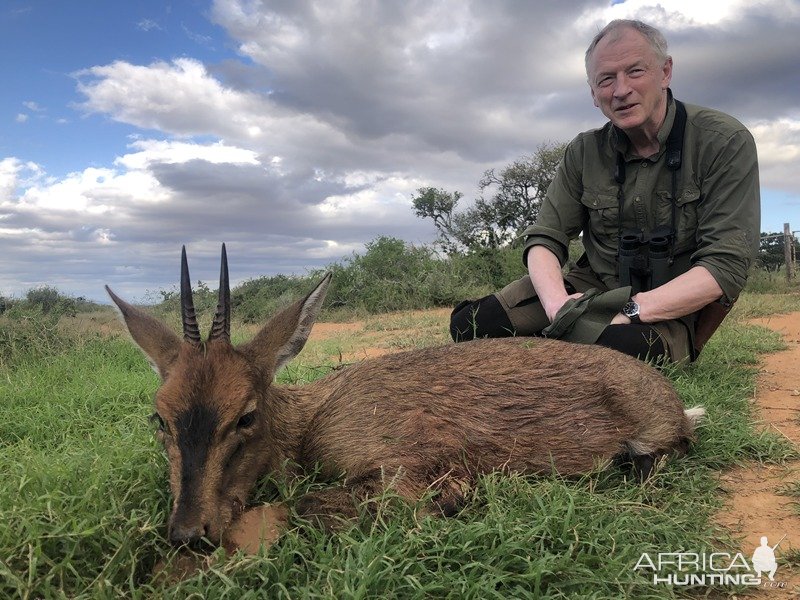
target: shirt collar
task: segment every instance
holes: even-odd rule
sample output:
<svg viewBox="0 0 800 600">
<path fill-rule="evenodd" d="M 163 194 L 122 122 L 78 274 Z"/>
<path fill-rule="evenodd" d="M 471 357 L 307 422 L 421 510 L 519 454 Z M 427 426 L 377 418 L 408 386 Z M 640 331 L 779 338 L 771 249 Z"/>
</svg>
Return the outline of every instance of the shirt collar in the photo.
<svg viewBox="0 0 800 600">
<path fill-rule="evenodd" d="M 658 153 L 648 158 L 651 162 L 657 162 L 665 152 L 666 148 L 666 142 L 673 125 L 676 111 L 674 98 L 671 89 L 667 88 L 667 112 L 663 123 L 658 133 L 659 149 Z M 630 142 L 627 135 L 624 131 L 613 125 L 611 126 L 611 145 L 615 152 L 622 152 L 626 161 L 635 160 L 641 160 L 641 157 L 632 155 Z"/>
</svg>

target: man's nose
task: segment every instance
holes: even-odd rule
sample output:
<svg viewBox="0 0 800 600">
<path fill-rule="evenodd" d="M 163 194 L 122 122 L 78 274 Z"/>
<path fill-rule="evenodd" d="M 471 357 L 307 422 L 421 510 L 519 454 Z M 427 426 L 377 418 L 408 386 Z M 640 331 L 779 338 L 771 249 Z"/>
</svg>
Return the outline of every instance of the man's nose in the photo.
<svg viewBox="0 0 800 600">
<path fill-rule="evenodd" d="M 613 94 L 615 98 L 622 98 L 628 95 L 632 90 L 632 89 L 629 83 L 627 75 L 621 72 L 615 79 L 613 86 Z"/>
</svg>

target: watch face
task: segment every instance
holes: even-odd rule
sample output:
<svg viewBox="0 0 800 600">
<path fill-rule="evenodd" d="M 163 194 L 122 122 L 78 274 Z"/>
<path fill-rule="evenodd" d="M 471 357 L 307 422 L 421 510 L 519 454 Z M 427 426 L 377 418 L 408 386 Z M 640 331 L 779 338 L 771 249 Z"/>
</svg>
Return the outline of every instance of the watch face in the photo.
<svg viewBox="0 0 800 600">
<path fill-rule="evenodd" d="M 624 305 L 622 309 L 622 313 L 629 318 L 639 315 L 639 306 L 635 301 L 630 301 Z"/>
</svg>

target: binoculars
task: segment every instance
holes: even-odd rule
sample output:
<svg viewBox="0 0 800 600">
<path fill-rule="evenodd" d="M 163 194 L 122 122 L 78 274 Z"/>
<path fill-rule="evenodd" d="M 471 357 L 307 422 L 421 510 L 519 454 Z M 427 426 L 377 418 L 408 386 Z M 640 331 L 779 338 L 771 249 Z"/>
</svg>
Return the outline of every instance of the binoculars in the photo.
<svg viewBox="0 0 800 600">
<path fill-rule="evenodd" d="M 620 235 L 619 244 L 619 279 L 621 287 L 632 286 L 632 296 L 638 292 L 651 290 L 669 281 L 669 273 L 671 262 L 670 249 L 674 233 L 668 226 L 661 226 L 650 232 L 646 233 L 639 229 L 623 231 Z"/>
</svg>

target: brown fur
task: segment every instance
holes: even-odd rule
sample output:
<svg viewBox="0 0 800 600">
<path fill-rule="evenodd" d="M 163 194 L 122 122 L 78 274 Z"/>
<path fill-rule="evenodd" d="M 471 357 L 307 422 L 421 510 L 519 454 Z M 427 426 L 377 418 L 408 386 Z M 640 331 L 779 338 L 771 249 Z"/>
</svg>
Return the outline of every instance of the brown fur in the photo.
<svg viewBox="0 0 800 600">
<path fill-rule="evenodd" d="M 446 514 L 456 511 L 466 489 L 477 475 L 497 469 L 525 473 L 582 474 L 621 456 L 652 457 L 685 450 L 694 428 L 670 382 L 647 364 L 609 349 L 535 338 L 489 339 L 389 355 L 363 362 L 304 386 L 274 386 L 274 373 L 302 349 L 331 279 L 328 275 L 311 294 L 272 318 L 250 343 L 234 348 L 225 338 L 198 345 L 170 338 L 162 324 L 111 294 L 134 338 L 164 379 L 154 404 L 166 427 L 159 433 L 169 457 L 174 505 L 170 520 L 172 540 L 182 542 L 204 537 L 219 540 L 261 476 L 279 469 L 288 460 L 308 470 L 321 465 L 323 474 L 332 478 L 345 474 L 347 485 L 309 494 L 297 504 L 298 513 L 318 516 L 325 523 L 356 514 L 356 503 L 388 487 L 412 502 L 432 491 L 439 509 Z"/>
</svg>

